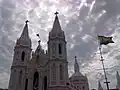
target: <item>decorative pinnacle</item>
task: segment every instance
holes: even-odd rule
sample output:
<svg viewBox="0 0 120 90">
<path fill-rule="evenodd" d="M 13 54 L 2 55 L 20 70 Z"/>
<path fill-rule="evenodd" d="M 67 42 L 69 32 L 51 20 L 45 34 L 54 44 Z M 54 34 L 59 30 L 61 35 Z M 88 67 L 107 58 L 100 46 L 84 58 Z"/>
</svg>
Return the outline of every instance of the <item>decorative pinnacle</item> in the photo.
<svg viewBox="0 0 120 90">
<path fill-rule="evenodd" d="M 77 56 L 75 56 L 75 60 L 77 60 Z"/>
<path fill-rule="evenodd" d="M 25 21 L 26 25 L 29 21 L 27 20 Z"/>
<path fill-rule="evenodd" d="M 54 13 L 57 17 L 57 14 L 59 14 L 57 11 Z"/>
<path fill-rule="evenodd" d="M 40 45 L 41 40 L 39 40 L 38 43 Z"/>
<path fill-rule="evenodd" d="M 39 38 L 38 44 L 40 45 L 41 40 L 40 39 L 40 35 L 38 34 L 35 35 Z"/>
</svg>

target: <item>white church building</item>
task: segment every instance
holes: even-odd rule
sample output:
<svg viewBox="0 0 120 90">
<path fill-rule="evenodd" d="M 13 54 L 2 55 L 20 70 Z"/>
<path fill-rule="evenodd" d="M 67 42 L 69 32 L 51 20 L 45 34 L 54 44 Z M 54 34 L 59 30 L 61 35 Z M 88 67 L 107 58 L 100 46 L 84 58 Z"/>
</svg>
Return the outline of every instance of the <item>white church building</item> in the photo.
<svg viewBox="0 0 120 90">
<path fill-rule="evenodd" d="M 42 48 L 39 40 L 39 43 L 35 51 L 32 51 L 31 44 L 32 44 L 31 40 L 29 36 L 28 25 L 27 20 L 21 35 L 17 40 L 14 48 L 13 63 L 12 61 L 11 70 L 10 80 L 9 83 L 8 90 L 89 90 L 88 78 L 82 74 L 81 73 L 79 69 L 79 65 L 75 56 L 74 71 L 74 73 L 70 78 L 68 72 L 68 67 L 67 52 L 66 44 L 67 44 L 65 37 L 64 31 L 61 28 L 58 17 L 57 13 L 56 12 L 55 18 L 52 29 L 51 30 L 49 33 L 48 42 L 47 41 L 48 48 L 46 52 Z"/>
</svg>

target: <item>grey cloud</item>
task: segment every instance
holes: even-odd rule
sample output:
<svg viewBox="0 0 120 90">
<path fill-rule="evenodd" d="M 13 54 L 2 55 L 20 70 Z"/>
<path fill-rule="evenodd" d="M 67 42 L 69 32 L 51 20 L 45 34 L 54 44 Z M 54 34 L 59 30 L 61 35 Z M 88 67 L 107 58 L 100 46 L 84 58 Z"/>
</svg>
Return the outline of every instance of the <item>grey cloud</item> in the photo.
<svg viewBox="0 0 120 90">
<path fill-rule="evenodd" d="M 98 6 L 99 7 L 95 6 L 94 10 L 95 8 L 95 12 L 97 12 L 101 10 L 106 10 L 106 12 L 107 18 L 114 17 L 118 14 L 119 14 L 120 9 L 119 11 L 119 9 L 120 5 L 119 7 L 120 1 L 118 0 L 103 0 L 99 1 L 101 0 L 96 0 L 96 3 L 99 4 L 103 2 L 106 3 Z"/>
<path fill-rule="evenodd" d="M 115 55 L 115 59 L 120 60 L 120 55 L 117 55 L 116 57 Z"/>
<path fill-rule="evenodd" d="M 11 1 L 7 0 L 2 0 L 1 4 L 0 2 L 0 8 L 1 6 L 0 11 L 0 38 L 1 36 L 0 41 L 0 53 L 1 51 L 0 60 L 1 60 L 0 63 L 1 70 L 2 72 L 1 71 L 0 76 L 4 79 L 0 79 L 1 81 L 0 87 L 3 88 L 7 87 L 8 80 L 9 76 L 8 77 L 9 73 L 8 75 L 10 68 L 9 70 L 11 59 L 12 57 L 11 52 L 13 52 L 13 48 L 12 46 L 14 45 L 14 41 L 12 39 L 13 35 L 14 37 L 13 33 L 14 35 L 13 27 L 15 23 L 13 16 L 14 11 L 15 7 L 13 3 Z M 6 73 L 5 75 L 5 79 L 2 74 L 5 73 Z"/>
<path fill-rule="evenodd" d="M 96 51 L 97 51 L 97 47 L 98 47 L 94 40 L 91 40 L 87 43 L 82 40 L 82 37 L 86 34 L 90 35 L 91 36 L 95 36 L 95 34 L 106 35 L 110 36 L 111 35 L 114 33 L 116 28 L 111 27 L 112 31 L 109 31 L 107 27 L 109 24 L 109 26 L 113 24 L 114 20 L 116 21 L 116 17 L 115 17 L 118 13 L 115 12 L 119 12 L 115 10 L 119 8 L 117 7 L 120 4 L 116 2 L 112 3 L 114 1 L 112 0 L 113 1 L 108 0 L 107 2 L 106 0 L 106 4 L 100 7 L 98 11 L 98 9 L 96 9 L 97 13 L 93 12 L 95 13 L 92 12 L 92 15 L 94 15 L 94 17 L 97 17 L 99 12 L 99 15 L 102 10 L 106 10 L 107 11 L 106 14 L 102 15 L 103 16 L 97 19 L 99 20 L 95 21 L 89 23 L 85 20 L 87 16 L 87 13 L 83 13 L 78 16 L 77 19 L 73 20 L 70 21 L 67 25 L 65 29 L 67 37 L 68 43 L 68 57 L 70 61 L 74 61 L 70 59 L 73 57 L 77 54 L 78 58 L 80 59 L 77 59 L 83 62 L 81 63 L 85 63 L 83 68 L 83 69 L 88 66 L 89 68 L 88 63 L 90 63 L 94 60 L 91 59 L 93 58 L 89 59 L 92 54 Z M 104 54 L 108 54 L 112 48 L 111 46 L 109 51 L 109 48 L 108 48 L 103 52 Z M 74 44 L 74 46 L 71 50 L 70 45 L 73 44 Z M 108 57 L 111 57 L 115 55 L 116 54 L 110 53 L 112 54 Z M 83 8 L 80 10 L 84 9 L 82 10 L 86 12 L 88 11 L 84 8 Z M 83 25 L 77 23 L 81 21 L 82 21 L 83 23 Z M 110 85 L 115 87 L 115 85 L 114 82 L 115 82 L 114 80 L 112 84 L 114 84 L 114 85 L 112 85 Z M 73 39 L 71 36 L 72 36 L 73 33 L 75 35 Z M 82 26 L 82 31 L 80 32 L 79 30 Z M 114 72 L 115 69 L 112 69 L 112 72 L 110 73 Z M 93 27 L 95 27 L 94 31 L 93 29 L 92 31 Z M 114 7 L 111 7 L 111 3 L 113 6 Z M 109 74 L 109 78 L 112 79 L 110 76 Z M 94 8 L 98 8 L 96 7 L 98 6 L 94 7 Z M 92 19 L 88 19 L 88 21 L 90 20 Z M 109 23 L 107 26 L 108 21 Z M 114 76 L 112 75 L 111 75 L 112 77 Z M 80 12 L 82 12 L 81 10 Z M 112 18 L 112 22 L 111 20 Z M 116 22 L 115 24 L 117 24 Z M 114 52 L 114 50 L 112 51 Z M 113 68 L 114 66 L 115 66 L 114 64 Z M 92 83 L 94 83 L 93 81 Z M 116 5 L 117 3 L 117 6 Z M 82 60 L 83 59 L 85 60 Z"/>
</svg>

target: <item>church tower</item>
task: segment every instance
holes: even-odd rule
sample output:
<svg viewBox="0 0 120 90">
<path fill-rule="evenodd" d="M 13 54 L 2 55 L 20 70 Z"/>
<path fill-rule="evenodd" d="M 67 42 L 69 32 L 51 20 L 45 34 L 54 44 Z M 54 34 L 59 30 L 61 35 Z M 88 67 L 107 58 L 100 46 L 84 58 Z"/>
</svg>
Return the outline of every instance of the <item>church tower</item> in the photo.
<svg viewBox="0 0 120 90">
<path fill-rule="evenodd" d="M 64 85 L 62 86 L 66 85 L 66 84 L 68 80 L 68 66 L 67 57 L 66 46 L 66 42 L 64 32 L 61 28 L 57 14 L 59 13 L 57 11 L 55 14 L 55 19 L 53 25 L 53 27 L 50 33 L 49 33 L 48 48 L 49 63 L 50 69 L 50 86 L 59 86 Z"/>
<path fill-rule="evenodd" d="M 13 60 L 11 68 L 11 73 L 10 78 L 9 85 L 8 89 L 11 90 L 25 90 L 26 87 L 28 83 L 28 79 L 26 77 L 27 64 L 30 59 L 31 53 L 31 40 L 29 36 L 28 29 L 28 20 L 27 20 L 24 27 L 23 31 L 20 37 L 20 38 L 17 39 L 16 44 L 14 48 L 14 53 Z"/>
</svg>

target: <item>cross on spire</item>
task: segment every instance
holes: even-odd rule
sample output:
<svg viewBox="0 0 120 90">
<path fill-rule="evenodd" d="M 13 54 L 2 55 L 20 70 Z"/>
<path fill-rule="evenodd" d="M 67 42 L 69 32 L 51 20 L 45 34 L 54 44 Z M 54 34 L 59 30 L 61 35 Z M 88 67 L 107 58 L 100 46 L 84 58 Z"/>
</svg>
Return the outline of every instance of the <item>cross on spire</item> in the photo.
<svg viewBox="0 0 120 90">
<path fill-rule="evenodd" d="M 27 20 L 25 21 L 26 25 L 29 21 Z"/>
<path fill-rule="evenodd" d="M 59 14 L 57 11 L 54 13 L 57 17 L 57 14 Z"/>
</svg>

